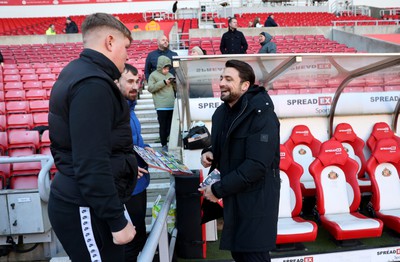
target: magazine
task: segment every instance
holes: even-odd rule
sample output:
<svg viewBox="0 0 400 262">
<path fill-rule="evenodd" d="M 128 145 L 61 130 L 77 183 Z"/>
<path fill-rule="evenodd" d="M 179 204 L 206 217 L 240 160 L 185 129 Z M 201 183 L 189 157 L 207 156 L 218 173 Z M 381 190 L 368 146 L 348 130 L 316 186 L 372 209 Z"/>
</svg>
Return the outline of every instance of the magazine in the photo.
<svg viewBox="0 0 400 262">
<path fill-rule="evenodd" d="M 190 169 L 172 155 L 165 152 L 156 151 L 153 153 L 135 145 L 134 149 L 138 157 L 140 157 L 149 167 L 159 169 L 170 173 L 173 175 L 191 175 L 194 173 Z"/>
<path fill-rule="evenodd" d="M 220 173 L 218 169 L 215 169 L 207 175 L 204 179 L 203 182 L 200 183 L 200 187 L 203 188 L 216 182 L 220 181 L 221 178 Z M 216 202 L 222 207 L 223 207 L 223 201 L 224 200 L 220 199 Z"/>
</svg>

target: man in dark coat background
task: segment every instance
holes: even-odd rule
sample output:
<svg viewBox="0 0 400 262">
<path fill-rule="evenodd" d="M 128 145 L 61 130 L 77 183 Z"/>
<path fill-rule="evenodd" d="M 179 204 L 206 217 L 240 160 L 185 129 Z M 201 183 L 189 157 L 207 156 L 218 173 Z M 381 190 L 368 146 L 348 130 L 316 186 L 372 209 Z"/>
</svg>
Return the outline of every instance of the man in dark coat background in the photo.
<svg viewBox="0 0 400 262">
<path fill-rule="evenodd" d="M 222 54 L 245 54 L 248 48 L 248 45 L 243 33 L 237 30 L 237 20 L 234 18 L 229 18 L 228 23 L 229 27 L 227 32 L 222 35 L 220 46 L 220 50 Z"/>
<path fill-rule="evenodd" d="M 230 250 L 235 261 L 270 261 L 269 251 L 275 248 L 279 205 L 280 187 L 279 165 L 280 157 L 280 141 L 279 134 L 280 124 L 274 110 L 272 101 L 264 87 L 255 85 L 255 73 L 249 64 L 236 60 L 228 60 L 220 79 L 221 100 L 225 102 L 217 108 L 212 118 L 212 145 L 208 148 L 204 149 L 201 156 L 201 162 L 204 167 L 210 167 L 210 172 L 216 168 L 221 172 L 221 180 L 198 190 L 203 192 L 206 199 L 212 202 L 216 202 L 222 198 L 224 207 L 223 212 L 224 223 L 220 245 L 221 249 Z"/>
<path fill-rule="evenodd" d="M 274 16 L 272 13 L 271 16 L 270 14 L 264 24 L 265 27 L 276 27 L 279 25 L 275 22 L 274 17 Z"/>
</svg>

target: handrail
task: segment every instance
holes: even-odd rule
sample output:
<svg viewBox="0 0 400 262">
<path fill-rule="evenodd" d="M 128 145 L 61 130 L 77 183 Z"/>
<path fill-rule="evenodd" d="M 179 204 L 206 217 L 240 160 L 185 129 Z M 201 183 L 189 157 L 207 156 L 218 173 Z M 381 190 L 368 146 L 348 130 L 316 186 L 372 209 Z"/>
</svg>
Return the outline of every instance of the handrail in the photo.
<svg viewBox="0 0 400 262">
<path fill-rule="evenodd" d="M 138 258 L 138 262 L 143 262 L 152 261 L 156 250 L 158 245 L 160 246 L 159 251 L 160 261 L 166 261 L 167 257 L 171 261 L 172 256 L 169 255 L 170 250 L 166 249 L 165 245 L 168 241 L 168 235 L 166 232 L 166 221 L 169 209 L 172 202 L 175 198 L 175 184 L 174 181 L 171 185 L 166 197 L 166 199 L 155 221 L 152 229 L 144 247 L 141 253 Z M 174 243 L 176 242 L 171 242 L 171 248 Z"/>
<path fill-rule="evenodd" d="M 49 172 L 51 168 L 54 163 L 52 156 L 46 155 L 42 155 L 38 154 L 30 156 L 12 157 L 4 157 L 0 158 L 0 164 L 11 163 L 34 162 L 41 162 L 41 169 L 38 175 L 38 189 L 41 200 L 45 202 L 48 202 L 50 190 L 50 185 Z"/>
</svg>

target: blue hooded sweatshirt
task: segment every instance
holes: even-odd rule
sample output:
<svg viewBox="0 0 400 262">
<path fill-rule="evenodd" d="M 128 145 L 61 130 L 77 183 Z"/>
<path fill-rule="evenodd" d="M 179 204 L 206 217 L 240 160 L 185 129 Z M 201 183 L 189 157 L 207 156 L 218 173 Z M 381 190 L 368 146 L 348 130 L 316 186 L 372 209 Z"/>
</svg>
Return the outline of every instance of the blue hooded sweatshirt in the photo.
<svg viewBox="0 0 400 262">
<path fill-rule="evenodd" d="M 136 101 L 128 101 L 128 103 L 130 111 L 130 124 L 132 132 L 132 134 L 133 144 L 143 148 L 146 147 L 151 147 L 147 144 L 145 144 L 141 135 L 141 126 L 139 121 L 134 111 L 135 107 L 137 103 Z M 136 195 L 144 191 L 148 186 L 150 182 L 150 175 L 148 174 L 144 174 L 141 178 L 137 180 L 137 183 L 132 195 Z M 138 165 L 143 168 L 145 167 L 145 163 L 139 159 L 138 159 Z"/>
</svg>

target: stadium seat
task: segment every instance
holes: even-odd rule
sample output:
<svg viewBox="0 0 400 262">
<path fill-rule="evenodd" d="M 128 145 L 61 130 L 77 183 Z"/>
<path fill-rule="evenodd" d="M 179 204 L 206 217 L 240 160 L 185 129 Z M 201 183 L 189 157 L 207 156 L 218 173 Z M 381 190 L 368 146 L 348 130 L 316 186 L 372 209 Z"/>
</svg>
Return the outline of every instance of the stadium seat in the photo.
<svg viewBox="0 0 400 262">
<path fill-rule="evenodd" d="M 6 115 L 0 115 L 0 131 L 6 131 L 7 129 L 7 124 Z"/>
<path fill-rule="evenodd" d="M 12 101 L 25 100 L 25 91 L 23 90 L 9 90 L 8 92 L 7 90 L 4 96 L 4 100 L 7 101 Z"/>
<path fill-rule="evenodd" d="M 37 113 L 33 113 L 33 122 L 35 127 L 40 126 L 48 126 L 48 113 L 39 112 Z"/>
<path fill-rule="evenodd" d="M 22 90 L 23 88 L 23 83 L 21 82 L 9 82 L 5 84 L 4 89 L 5 91 L 14 90 Z"/>
<path fill-rule="evenodd" d="M 24 148 L 28 148 L 31 150 L 31 154 L 34 154 L 39 147 L 40 143 L 39 142 L 39 132 L 35 130 L 10 130 L 8 134 L 8 149 Z"/>
<path fill-rule="evenodd" d="M 47 99 L 47 93 L 45 89 L 28 89 L 26 92 L 25 96 L 27 100 L 42 100 Z"/>
<path fill-rule="evenodd" d="M 8 146 L 8 136 L 7 132 L 3 132 L 5 131 L 1 132 L 0 133 L 0 151 L 1 155 L 5 155 L 6 150 L 7 152 Z"/>
<path fill-rule="evenodd" d="M 400 137 L 397 137 L 391 129 L 389 125 L 387 123 L 383 122 L 377 122 L 379 123 L 375 123 L 372 129 L 370 136 L 367 140 L 367 145 L 372 153 L 378 140 L 385 138 L 392 138 L 396 140 L 399 146 L 400 146 Z"/>
<path fill-rule="evenodd" d="M 42 87 L 42 81 L 28 81 L 23 84 L 23 89 L 41 89 Z"/>
<path fill-rule="evenodd" d="M 10 189 L 34 189 L 38 188 L 38 176 L 36 175 L 12 175 L 10 178 Z"/>
<path fill-rule="evenodd" d="M 314 137 L 308 127 L 304 125 L 296 125 L 292 130 L 292 132 L 289 138 L 284 144 L 288 150 L 295 162 L 301 165 L 304 171 L 300 179 L 302 192 L 303 196 L 315 196 L 315 185 L 312 177 L 309 172 L 308 168 L 310 164 L 315 158 L 319 151 L 321 143 L 319 140 Z"/>
<path fill-rule="evenodd" d="M 29 74 L 25 75 L 22 75 L 21 80 L 22 82 L 31 81 L 38 81 L 39 79 L 37 74 Z"/>
<path fill-rule="evenodd" d="M 39 80 L 44 81 L 52 80 L 56 80 L 56 75 L 51 73 L 47 73 L 45 74 L 40 74 L 39 76 Z"/>
<path fill-rule="evenodd" d="M 6 102 L 6 109 L 8 114 L 21 113 L 27 114 L 30 111 L 29 106 L 29 102 L 27 101 L 10 101 Z"/>
<path fill-rule="evenodd" d="M 356 135 L 351 125 L 347 123 L 341 123 L 336 126 L 332 139 L 341 142 L 344 148 L 350 157 L 358 163 L 359 169 L 358 167 L 357 177 L 361 192 L 371 192 L 371 183 L 368 177 L 365 176 L 365 169 L 366 161 L 363 150 L 365 145 L 364 141 Z"/>
<path fill-rule="evenodd" d="M 372 185 L 372 196 L 371 203 L 377 217 L 383 221 L 384 225 L 400 234 L 400 201 L 398 201 L 400 198 L 400 149 L 396 141 L 391 138 L 379 140 L 367 163 L 367 167 L 366 169 L 371 179 Z"/>
<path fill-rule="evenodd" d="M 35 69 L 29 68 L 24 68 L 20 70 L 20 75 L 25 75 L 29 74 L 27 75 L 35 74 Z"/>
<path fill-rule="evenodd" d="M 28 130 L 33 128 L 33 119 L 32 114 L 11 114 L 7 115 L 7 129 L 20 129 L 18 128 L 28 129 Z"/>
<path fill-rule="evenodd" d="M 51 89 L 53 86 L 55 82 L 54 80 L 50 80 L 48 81 L 44 81 L 42 87 L 45 89 Z"/>
<path fill-rule="evenodd" d="M 0 102 L 0 115 L 5 115 L 6 113 L 6 106 L 5 102 Z"/>
<path fill-rule="evenodd" d="M 309 168 L 315 182 L 316 188 L 317 208 L 322 226 L 337 240 L 345 240 L 362 238 L 377 237 L 381 236 L 383 227 L 383 222 L 377 219 L 368 218 L 356 211 L 359 207 L 361 199 L 361 195 L 356 176 L 358 168 L 357 162 L 349 157 L 345 150 L 340 142 L 332 140 L 328 140 L 322 144 L 318 155 Z"/>
<path fill-rule="evenodd" d="M 278 231 L 276 244 L 281 244 L 316 241 L 317 233 L 317 225 L 312 221 L 307 221 L 299 216 L 302 208 L 302 197 L 300 183 L 300 178 L 303 172 L 303 168 L 298 164 L 294 162 L 285 146 L 281 145 L 280 148 L 280 172 L 281 184 L 278 221 Z"/>
<path fill-rule="evenodd" d="M 49 110 L 49 100 L 30 100 L 29 103 L 30 112 L 34 113 L 35 112 L 48 112 Z"/>
</svg>

